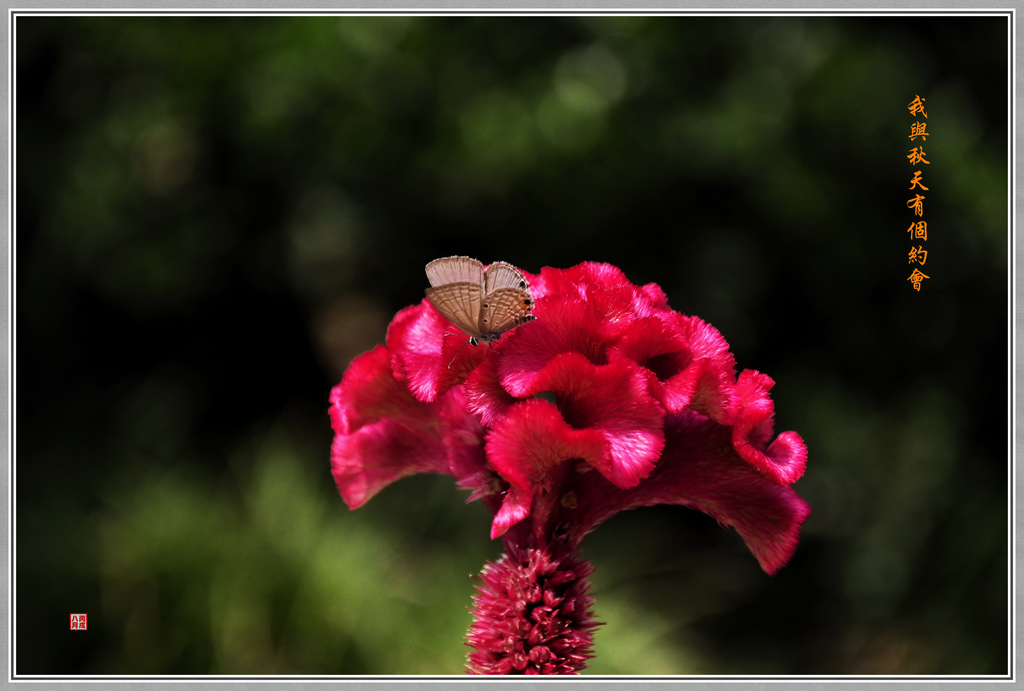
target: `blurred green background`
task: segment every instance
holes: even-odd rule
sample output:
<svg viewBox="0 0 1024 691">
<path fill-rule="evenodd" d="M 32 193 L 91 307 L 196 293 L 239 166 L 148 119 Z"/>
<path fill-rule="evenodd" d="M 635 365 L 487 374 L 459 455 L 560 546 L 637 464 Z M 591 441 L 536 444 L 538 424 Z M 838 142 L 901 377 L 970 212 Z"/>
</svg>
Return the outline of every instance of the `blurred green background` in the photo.
<svg viewBox="0 0 1024 691">
<path fill-rule="evenodd" d="M 1008 273 L 1006 17 L 50 17 L 16 17 L 16 673 L 21 674 L 460 674 L 475 572 L 501 551 L 488 537 L 490 515 L 443 475 L 406 478 L 354 513 L 339 499 L 329 472 L 328 394 L 353 356 L 381 342 L 391 315 L 423 297 L 425 262 L 451 253 L 512 262 L 531 272 L 594 260 L 618 264 L 635 284 L 660 283 L 674 308 L 713 323 L 729 341 L 740 365 L 775 377 L 776 431 L 797 430 L 809 445 L 808 472 L 796 487 L 814 508 L 793 561 L 773 578 L 764 575 L 737 535 L 697 511 L 662 506 L 619 514 L 586 539 L 601 627 L 590 674 L 998 674 L 1007 672 Z M 909 242 L 909 103 L 917 93 L 927 100 L 927 279 L 920 294 L 910 288 Z M 89 613 L 88 632 L 68 632 L 70 612 Z"/>
</svg>

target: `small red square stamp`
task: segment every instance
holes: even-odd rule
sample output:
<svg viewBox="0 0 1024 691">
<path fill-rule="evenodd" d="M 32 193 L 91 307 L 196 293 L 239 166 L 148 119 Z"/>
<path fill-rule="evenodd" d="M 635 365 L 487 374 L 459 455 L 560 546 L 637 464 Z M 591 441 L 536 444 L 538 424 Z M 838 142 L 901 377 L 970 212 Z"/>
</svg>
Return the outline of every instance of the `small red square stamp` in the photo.
<svg viewBox="0 0 1024 691">
<path fill-rule="evenodd" d="M 87 614 L 83 613 L 72 613 L 70 616 L 70 630 L 87 630 Z"/>
</svg>

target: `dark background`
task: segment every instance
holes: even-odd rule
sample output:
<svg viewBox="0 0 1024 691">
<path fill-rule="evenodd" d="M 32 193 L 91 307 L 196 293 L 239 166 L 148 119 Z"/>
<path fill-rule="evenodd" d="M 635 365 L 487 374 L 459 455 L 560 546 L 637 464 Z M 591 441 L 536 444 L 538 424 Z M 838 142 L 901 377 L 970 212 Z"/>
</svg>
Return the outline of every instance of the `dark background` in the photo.
<svg viewBox="0 0 1024 691">
<path fill-rule="evenodd" d="M 406 478 L 351 514 L 336 493 L 329 471 L 328 393 L 352 357 L 380 342 L 394 311 L 423 298 L 425 262 L 454 253 L 510 262 L 532 272 L 592 260 L 615 263 L 637 284 L 660 283 L 674 308 L 713 323 L 729 341 L 739 364 L 775 377 L 776 431 L 797 430 L 809 445 L 808 471 L 796 487 L 814 508 L 793 561 L 773 578 L 762 573 L 738 536 L 696 511 L 662 506 L 618 515 L 587 538 L 600 628 L 591 673 L 617 674 L 995 674 L 1007 672 L 1008 275 L 1007 108 L 1008 21 L 1005 17 L 18 17 L 16 21 L 15 439 L 16 443 L 16 670 L 17 674 L 136 673 L 461 673 L 474 574 L 501 549 L 488 539 L 489 514 L 444 476 Z M 918 167 L 924 174 L 928 256 L 921 293 L 910 289 L 908 182 Z M 929 166 L 909 166 L 909 103 L 917 93 L 926 99 Z M 71 612 L 89 613 L 88 632 L 68 632 Z"/>
</svg>

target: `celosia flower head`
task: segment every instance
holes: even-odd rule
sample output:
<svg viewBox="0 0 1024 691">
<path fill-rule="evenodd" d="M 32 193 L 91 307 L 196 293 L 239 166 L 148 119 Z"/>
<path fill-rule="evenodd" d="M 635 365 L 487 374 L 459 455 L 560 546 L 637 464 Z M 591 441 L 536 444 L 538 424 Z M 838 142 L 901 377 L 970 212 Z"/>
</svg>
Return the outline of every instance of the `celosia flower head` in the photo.
<svg viewBox="0 0 1024 691">
<path fill-rule="evenodd" d="M 587 562 L 578 562 L 571 556 L 553 557 L 543 550 L 533 549 L 522 552 L 513 547 L 498 562 L 489 564 L 482 573 L 473 611 L 475 618 L 466 643 L 477 650 L 469 656 L 468 672 L 476 674 L 572 674 L 583 668 L 592 656 L 593 631 L 599 624 L 593 620 L 593 599 L 587 591 L 587 577 L 592 569 Z"/>
<path fill-rule="evenodd" d="M 790 486 L 805 472 L 806 446 L 795 432 L 784 432 L 773 439 L 774 407 L 769 395 L 774 380 L 753 370 L 735 373 L 735 362 L 721 333 L 702 320 L 673 311 L 658 285 L 634 286 L 615 266 L 588 262 L 565 270 L 546 268 L 529 279 L 536 320 L 513 329 L 491 347 L 462 347 L 466 340 L 427 300 L 398 312 L 389 327 L 385 344 L 357 358 L 331 394 L 332 470 L 342 497 L 353 510 L 395 479 L 419 472 L 447 473 L 492 511 L 491 537 L 502 537 L 518 569 L 536 549 L 557 564 L 578 549 L 584 536 L 620 510 L 665 503 L 693 507 L 736 529 L 766 572 L 773 573 L 791 557 L 810 507 Z M 493 616 L 478 598 L 478 615 Z M 476 641 L 488 639 L 474 628 Z"/>
</svg>

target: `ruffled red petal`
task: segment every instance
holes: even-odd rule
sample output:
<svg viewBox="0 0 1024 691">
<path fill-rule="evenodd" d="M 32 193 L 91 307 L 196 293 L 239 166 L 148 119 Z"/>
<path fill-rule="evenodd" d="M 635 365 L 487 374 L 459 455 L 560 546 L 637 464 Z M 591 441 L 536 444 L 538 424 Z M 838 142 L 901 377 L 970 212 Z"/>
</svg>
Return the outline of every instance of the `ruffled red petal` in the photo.
<svg viewBox="0 0 1024 691">
<path fill-rule="evenodd" d="M 359 507 L 385 486 L 402 477 L 421 472 L 448 473 L 448 451 L 445 444 L 439 405 L 429 405 L 417 401 L 403 385 L 395 380 L 390 369 L 388 349 L 380 346 L 354 359 L 339 385 L 332 389 L 330 400 L 330 416 L 335 433 L 331 451 L 332 472 L 341 495 L 352 510 Z"/>
<path fill-rule="evenodd" d="M 664 437 L 661 427 L 664 411 L 646 392 L 646 378 L 638 366 L 627 360 L 596 367 L 577 353 L 566 353 L 553 359 L 533 382 L 533 389 L 515 391 L 518 396 L 530 396 L 542 392 L 553 392 L 558 406 L 542 399 L 529 400 L 515 405 L 493 427 L 487 439 L 487 455 L 493 467 L 512 487 L 492 525 L 492 538 L 502 534 L 511 526 L 530 514 L 530 498 L 558 484 L 557 466 L 568 459 L 582 459 L 617 487 L 632 487 L 650 473 L 664 446 Z"/>
<path fill-rule="evenodd" d="M 581 458 L 594 465 L 607 463 L 609 448 L 602 436 L 593 430 L 575 430 L 567 424 L 554 404 L 542 399 L 534 399 L 518 403 L 488 434 L 486 444 L 487 457 L 494 468 L 511 487 L 492 523 L 491 539 L 501 536 L 513 525 L 529 515 L 533 497 L 544 488 L 553 484 L 559 476 L 558 466 L 569 459 Z"/>
<path fill-rule="evenodd" d="M 806 447 L 800 436 L 794 432 L 783 432 L 769 445 L 774 425 L 774 404 L 768 394 L 775 382 L 771 377 L 752 370 L 745 370 L 739 376 L 736 387 L 739 398 L 739 411 L 733 429 L 733 445 L 742 458 L 779 484 L 792 484 L 804 474 L 807 457 Z"/>
<path fill-rule="evenodd" d="M 668 298 L 664 291 L 655 283 L 648 283 L 641 287 L 640 291 L 649 303 L 652 309 L 661 310 L 671 310 L 668 306 Z"/>
<path fill-rule="evenodd" d="M 469 411 L 480 417 L 482 424 L 489 426 L 499 420 L 518 400 L 502 387 L 498 377 L 497 364 L 498 358 L 489 358 L 479 365 L 468 377 L 463 387 Z"/>
<path fill-rule="evenodd" d="M 618 511 L 659 504 L 684 505 L 707 513 L 723 524 L 735 528 L 765 572 L 772 574 L 784 565 L 795 551 L 801 526 L 810 514 L 810 507 L 791 487 L 777 484 L 753 468 L 733 450 L 729 428 L 721 426 L 701 415 L 687 411 L 669 417 L 666 422 L 666 445 L 664 454 L 652 474 L 633 489 L 621 490 L 592 473 L 576 478 L 575 496 L 579 498 L 577 509 L 560 517 L 561 521 L 572 521 L 576 540 Z"/>
<path fill-rule="evenodd" d="M 449 454 L 449 468 L 459 487 L 472 491 L 467 501 L 481 499 L 495 512 L 500 504 L 500 497 L 508 487 L 487 462 L 484 443 L 485 429 L 476 416 L 468 413 L 464 393 L 457 388 L 447 393 L 441 401 L 445 404 L 440 414 L 444 423 L 444 442 Z"/>
<path fill-rule="evenodd" d="M 599 457 L 586 460 L 617 486 L 630 487 L 646 476 L 659 456 L 664 444 L 662 429 L 663 409 L 647 390 L 647 378 L 641 368 L 634 363 L 624 360 L 598 366 L 577 353 L 569 352 L 553 357 L 542 370 L 530 379 L 514 376 L 501 381 L 507 391 L 518 397 L 531 397 L 542 393 L 553 394 L 562 417 L 572 430 L 595 432 L 604 442 L 604 453 Z M 513 409 L 507 414 L 514 415 Z"/>
<path fill-rule="evenodd" d="M 604 316 L 597 306 L 573 295 L 558 295 L 538 300 L 534 312 L 538 318 L 512 340 L 503 344 L 499 373 L 505 386 L 514 394 L 514 389 L 529 386 L 528 381 L 545 367 L 552 358 L 565 353 L 578 353 L 593 363 L 599 365 L 608 362 L 605 352 L 606 342 L 600 332 Z"/>
<path fill-rule="evenodd" d="M 391 353 L 391 366 L 396 379 L 405 383 L 418 400 L 426 402 L 433 401 L 454 386 L 464 381 L 471 371 L 488 356 L 488 346 L 475 346 L 467 344 L 469 337 L 456 329 L 426 299 L 419 304 L 401 310 L 392 321 L 388 328 L 386 342 Z"/>
<path fill-rule="evenodd" d="M 669 412 L 677 412 L 687 408 L 701 412 L 723 424 L 729 424 L 735 413 L 737 398 L 734 392 L 735 362 L 726 341 L 716 329 L 697 318 L 670 312 L 638 319 L 632 330 L 624 334 L 611 349 L 610 358 L 616 358 L 620 354 L 636 362 L 650 371 L 651 392 Z"/>
<path fill-rule="evenodd" d="M 590 262 L 585 262 L 571 268 L 562 270 L 546 267 L 539 273 L 546 297 L 561 295 L 579 298 L 596 310 L 600 316 L 600 321 L 592 332 L 606 342 L 612 342 L 631 328 L 635 319 L 668 310 L 666 297 L 656 286 L 640 288 L 631 283 L 619 268 L 609 264 Z"/>
</svg>

